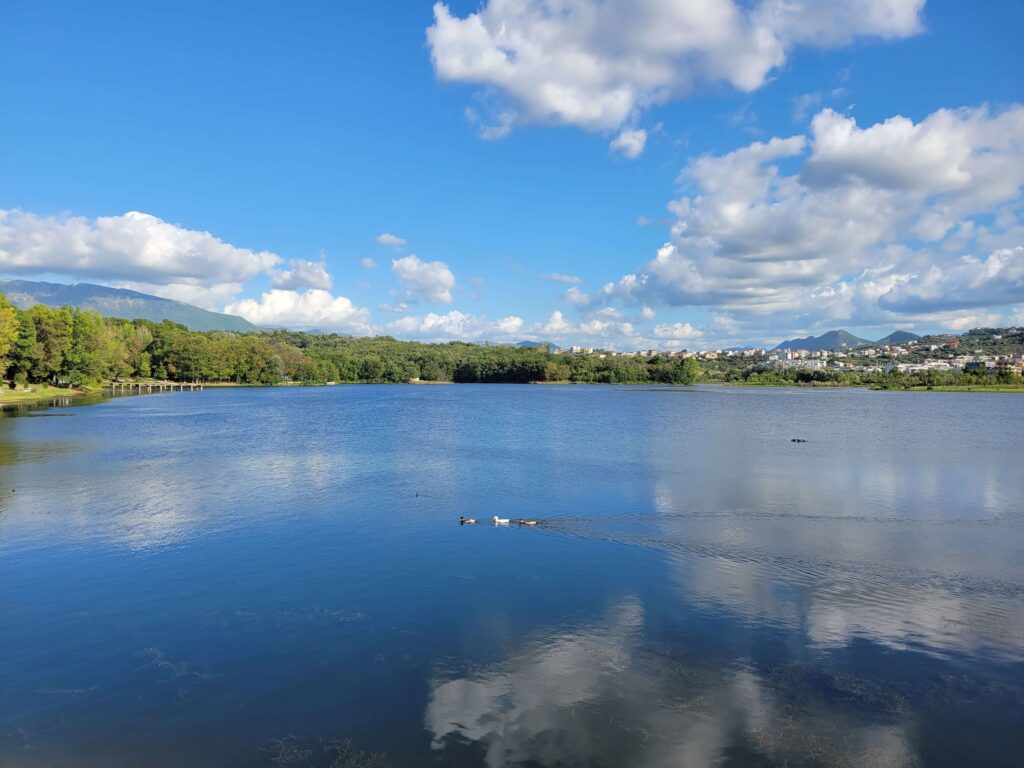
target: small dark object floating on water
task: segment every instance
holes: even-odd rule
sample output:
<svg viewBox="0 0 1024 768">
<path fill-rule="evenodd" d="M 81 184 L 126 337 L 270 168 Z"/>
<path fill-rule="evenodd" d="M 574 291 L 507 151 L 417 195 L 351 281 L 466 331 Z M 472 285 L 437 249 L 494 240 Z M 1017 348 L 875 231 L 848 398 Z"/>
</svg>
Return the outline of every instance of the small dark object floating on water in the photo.
<svg viewBox="0 0 1024 768">
<path fill-rule="evenodd" d="M 791 442 L 798 443 L 804 443 L 809 442 L 805 439 L 801 438 L 793 438 L 792 437 Z"/>
</svg>

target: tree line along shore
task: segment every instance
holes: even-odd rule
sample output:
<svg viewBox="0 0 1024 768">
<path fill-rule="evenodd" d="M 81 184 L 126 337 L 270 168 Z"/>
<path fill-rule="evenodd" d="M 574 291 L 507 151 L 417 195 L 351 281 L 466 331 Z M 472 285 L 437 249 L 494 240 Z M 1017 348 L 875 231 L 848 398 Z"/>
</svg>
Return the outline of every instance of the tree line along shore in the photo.
<svg viewBox="0 0 1024 768">
<path fill-rule="evenodd" d="M 402 341 L 389 337 L 356 337 L 277 330 L 243 333 L 220 331 L 192 331 L 174 322 L 107 318 L 92 310 L 36 305 L 24 311 L 16 308 L 0 293 L 0 362 L 13 389 L 42 385 L 56 385 L 80 388 L 118 381 L 147 379 L 252 385 L 350 383 L 451 382 L 483 382 L 506 383 L 559 382 L 686 385 L 696 381 L 701 371 L 697 361 L 671 358 L 602 358 L 582 355 L 556 355 L 546 347 L 530 348 L 455 342 L 431 344 Z"/>
<path fill-rule="evenodd" d="M 675 356 L 626 357 L 557 353 L 546 346 L 537 347 L 400 341 L 390 337 L 359 337 L 279 330 L 250 332 L 193 331 L 170 321 L 129 320 L 104 317 L 92 310 L 36 305 L 25 311 L 16 308 L 0 293 L 0 362 L 10 390 L 0 395 L 2 401 L 11 402 L 103 387 L 111 382 L 146 380 L 244 385 L 436 382 L 473 383 L 574 383 L 684 385 L 696 383 L 826 386 L 870 386 L 878 388 L 993 389 L 1024 390 L 1022 378 L 963 372 L 934 373 L 930 375 L 886 373 L 839 373 L 831 371 L 779 371 L 704 363 Z"/>
</svg>

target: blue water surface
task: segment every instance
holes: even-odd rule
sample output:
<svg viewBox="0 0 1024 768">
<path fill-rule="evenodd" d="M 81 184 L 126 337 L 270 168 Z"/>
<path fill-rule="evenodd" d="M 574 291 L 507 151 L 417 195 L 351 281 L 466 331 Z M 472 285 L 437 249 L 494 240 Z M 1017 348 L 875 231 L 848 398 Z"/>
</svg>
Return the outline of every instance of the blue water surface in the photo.
<svg viewBox="0 0 1024 768">
<path fill-rule="evenodd" d="M 0 766 L 904 766 L 1021 765 L 1024 740 L 1024 397 L 1011 395 L 792 389 L 401 385 L 214 390 L 111 399 L 97 404 L 0 416 Z M 493 516 L 537 519 L 537 527 L 490 525 Z M 460 527 L 460 514 L 480 522 Z"/>
</svg>

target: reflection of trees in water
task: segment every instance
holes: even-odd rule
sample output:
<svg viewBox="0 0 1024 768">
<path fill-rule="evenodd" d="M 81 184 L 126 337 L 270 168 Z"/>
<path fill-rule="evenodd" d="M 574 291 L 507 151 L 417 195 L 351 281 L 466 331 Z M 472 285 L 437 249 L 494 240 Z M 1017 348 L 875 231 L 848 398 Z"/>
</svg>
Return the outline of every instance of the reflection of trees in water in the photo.
<svg viewBox="0 0 1024 768">
<path fill-rule="evenodd" d="M 11 424 L 8 418 L 0 413 L 0 468 L 16 465 L 19 459 L 19 445 L 18 441 L 10 439 Z M 3 520 L 12 495 L 12 490 L 9 473 L 3 471 L 0 475 L 0 522 Z"/>
<path fill-rule="evenodd" d="M 667 766 L 709 766 L 735 760 L 768 759 L 783 764 L 903 766 L 917 763 L 907 739 L 908 709 L 899 696 L 852 676 L 818 676 L 797 669 L 763 672 L 746 663 L 714 668 L 643 644 L 643 608 L 636 599 L 628 599 L 612 607 L 600 623 L 533 639 L 522 652 L 480 673 L 434 682 L 425 718 L 436 750 L 456 750 L 470 746 L 483 752 L 488 767 L 525 764 Z"/>
<path fill-rule="evenodd" d="M 12 466 L 29 462 L 44 462 L 67 454 L 77 449 L 76 442 L 68 440 L 24 441 L 13 434 L 14 424 L 12 415 L 0 412 L 0 467 Z M 38 414 L 31 418 L 41 418 Z M 9 487 L 1 490 L 10 491 Z"/>
<path fill-rule="evenodd" d="M 0 439 L 0 466 L 8 466 L 17 463 L 18 459 L 18 443 L 5 439 Z"/>
</svg>

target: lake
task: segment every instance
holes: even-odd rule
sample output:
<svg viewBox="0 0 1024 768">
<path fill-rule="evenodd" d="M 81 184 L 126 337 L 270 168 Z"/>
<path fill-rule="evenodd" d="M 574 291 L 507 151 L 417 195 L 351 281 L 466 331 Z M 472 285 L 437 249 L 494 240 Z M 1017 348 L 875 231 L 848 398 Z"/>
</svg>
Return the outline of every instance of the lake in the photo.
<svg viewBox="0 0 1024 768">
<path fill-rule="evenodd" d="M 395 386 L 213 390 L 110 399 L 96 404 L 0 416 L 0 765 L 9 766 L 554 766 L 1020 766 L 1024 747 L 1024 398 L 1015 395 L 696 387 L 685 390 L 579 386 Z M 538 519 L 537 527 L 490 525 L 493 516 Z M 481 522 L 460 527 L 460 514 Z"/>
</svg>

